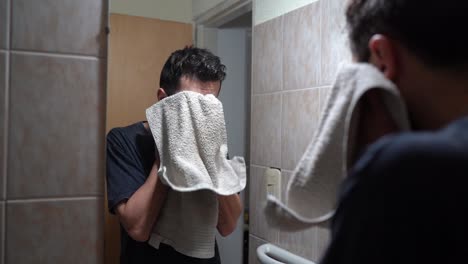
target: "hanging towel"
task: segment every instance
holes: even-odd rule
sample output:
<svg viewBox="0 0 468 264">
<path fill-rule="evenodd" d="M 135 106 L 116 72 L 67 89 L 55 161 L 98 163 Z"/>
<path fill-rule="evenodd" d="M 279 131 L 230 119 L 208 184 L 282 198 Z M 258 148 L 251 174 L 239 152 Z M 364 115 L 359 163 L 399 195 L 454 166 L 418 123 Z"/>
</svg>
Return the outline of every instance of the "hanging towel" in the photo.
<svg viewBox="0 0 468 264">
<path fill-rule="evenodd" d="M 218 205 L 217 194 L 224 195 L 231 195 L 242 191 L 246 184 L 246 171 L 244 159 L 238 156 L 228 161 L 227 137 L 222 104 L 215 96 L 191 92 L 181 92 L 164 99 L 147 109 L 146 116 L 159 153 L 160 161 L 160 169 L 157 174 L 163 183 L 171 187 L 152 234 L 148 243 L 158 249 L 161 242 L 171 246 L 177 251 L 187 256 L 205 259 L 214 257 L 216 227 L 218 219 Z"/>
<path fill-rule="evenodd" d="M 203 190 L 191 192 L 179 192 L 169 189 L 166 200 L 154 227 L 148 243 L 152 246 L 158 249 L 161 243 L 171 246 L 178 252 L 191 257 L 205 259 L 211 258 L 215 256 L 215 241 L 216 229 L 218 218 L 218 201 L 215 193 L 208 190 Z"/>
<path fill-rule="evenodd" d="M 356 124 L 356 117 L 359 113 L 356 108 L 358 102 L 366 92 L 375 89 L 380 91 L 384 105 L 400 130 L 404 131 L 409 129 L 409 122 L 405 105 L 395 85 L 387 79 L 383 74 L 370 64 L 352 64 L 342 68 L 328 97 L 324 113 L 321 117 L 317 131 L 294 171 L 286 189 L 285 199 L 281 200 L 269 194 L 265 211 L 270 225 L 293 231 L 307 228 L 330 219 L 333 215 L 340 183 L 347 174 L 348 156 L 349 150 L 353 148 L 353 134 Z"/>
</svg>

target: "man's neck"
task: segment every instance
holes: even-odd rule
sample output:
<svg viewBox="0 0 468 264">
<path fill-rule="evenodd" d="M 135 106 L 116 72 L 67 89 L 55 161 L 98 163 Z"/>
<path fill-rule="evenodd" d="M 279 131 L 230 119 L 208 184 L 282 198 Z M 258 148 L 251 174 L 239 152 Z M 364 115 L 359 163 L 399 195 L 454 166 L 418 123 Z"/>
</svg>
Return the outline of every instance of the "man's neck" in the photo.
<svg viewBox="0 0 468 264">
<path fill-rule="evenodd" d="M 419 119 L 416 123 L 416 128 L 430 129 L 428 130 L 439 129 L 458 119 L 468 115 L 468 78 L 464 76 L 452 74 L 443 74 L 431 75 L 423 76 L 424 80 L 426 80 L 423 85 L 427 93 L 421 94 L 421 100 L 425 101 L 424 113 L 420 113 Z"/>
</svg>

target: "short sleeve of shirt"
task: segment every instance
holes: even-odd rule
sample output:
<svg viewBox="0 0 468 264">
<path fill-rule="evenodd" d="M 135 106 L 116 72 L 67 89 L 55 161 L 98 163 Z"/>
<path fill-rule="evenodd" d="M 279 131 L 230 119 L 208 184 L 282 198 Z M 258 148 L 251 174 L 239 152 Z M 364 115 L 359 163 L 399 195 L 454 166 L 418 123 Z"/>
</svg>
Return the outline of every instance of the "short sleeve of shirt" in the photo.
<svg viewBox="0 0 468 264">
<path fill-rule="evenodd" d="M 110 131 L 107 137 L 107 152 L 106 169 L 108 204 L 109 211 L 113 214 L 116 205 L 128 199 L 145 183 L 147 176 L 145 172 L 136 158 L 131 148 L 127 143 L 126 136 L 119 127 Z"/>
</svg>

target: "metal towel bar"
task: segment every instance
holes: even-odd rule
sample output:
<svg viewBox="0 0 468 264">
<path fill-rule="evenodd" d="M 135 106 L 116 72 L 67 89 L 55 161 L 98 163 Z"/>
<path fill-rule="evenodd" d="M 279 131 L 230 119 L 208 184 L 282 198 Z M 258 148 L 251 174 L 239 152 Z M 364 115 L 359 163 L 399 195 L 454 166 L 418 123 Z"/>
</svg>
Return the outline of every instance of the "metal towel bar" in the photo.
<svg viewBox="0 0 468 264">
<path fill-rule="evenodd" d="M 283 249 L 271 244 L 265 244 L 257 248 L 257 256 L 261 263 L 264 264 L 316 264 L 313 262 L 293 254 Z"/>
</svg>

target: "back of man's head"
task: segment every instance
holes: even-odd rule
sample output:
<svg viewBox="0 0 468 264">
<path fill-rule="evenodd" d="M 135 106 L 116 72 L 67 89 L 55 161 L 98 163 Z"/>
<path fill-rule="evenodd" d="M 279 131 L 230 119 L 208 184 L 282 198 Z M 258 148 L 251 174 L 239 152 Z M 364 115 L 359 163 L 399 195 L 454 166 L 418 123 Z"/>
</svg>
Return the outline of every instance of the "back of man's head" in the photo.
<svg viewBox="0 0 468 264">
<path fill-rule="evenodd" d="M 444 1 L 436 0 L 351 0 L 346 13 L 352 51 L 359 61 L 368 61 L 370 56 L 368 44 L 372 36 L 376 34 L 383 34 L 398 41 L 426 65 L 444 69 L 451 68 L 458 69 L 468 67 L 468 37 L 465 36 L 467 31 L 468 1 L 464 0 L 448 0 Z"/>
<path fill-rule="evenodd" d="M 210 82 L 217 81 L 222 82 L 225 78 L 226 74 L 225 69 L 226 69 L 225 65 L 221 64 L 220 59 L 209 51 L 209 50 L 192 47 L 186 47 L 186 48 L 173 52 L 168 59 L 163 67 L 160 77 L 160 88 L 163 88 L 167 95 L 172 95 L 176 93 L 179 87 L 180 81 L 182 77 L 186 77 L 192 79 L 202 82 Z"/>
</svg>

